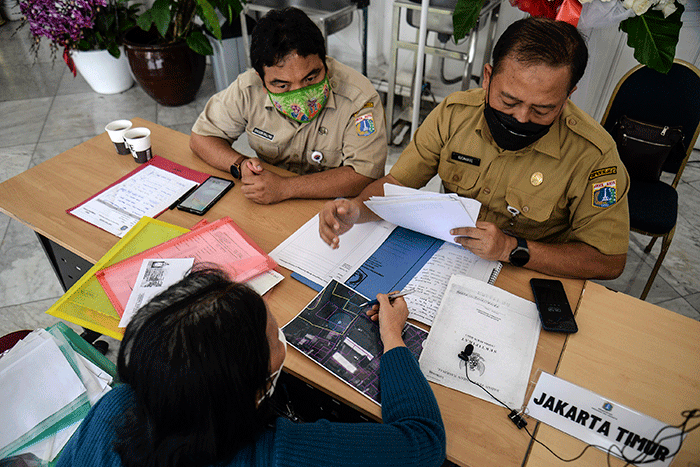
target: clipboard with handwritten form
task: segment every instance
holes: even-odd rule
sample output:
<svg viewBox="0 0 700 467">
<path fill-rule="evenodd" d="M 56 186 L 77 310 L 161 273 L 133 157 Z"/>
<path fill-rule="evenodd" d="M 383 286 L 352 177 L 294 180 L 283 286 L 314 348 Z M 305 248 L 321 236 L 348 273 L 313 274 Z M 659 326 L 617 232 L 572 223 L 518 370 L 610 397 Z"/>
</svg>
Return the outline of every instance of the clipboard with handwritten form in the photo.
<svg viewBox="0 0 700 467">
<path fill-rule="evenodd" d="M 144 216 L 155 218 L 163 212 L 186 192 L 209 178 L 209 174 L 193 170 L 164 158 L 155 156 L 104 189 L 65 212 L 121 238 Z"/>
<path fill-rule="evenodd" d="M 207 225 L 191 231 L 102 270 L 97 272 L 96 276 L 118 314 L 122 316 L 130 295 L 134 286 L 143 260 L 161 258 L 195 258 L 194 264 L 205 263 L 215 265 L 227 272 L 233 281 L 244 282 L 276 267 L 276 262 L 261 250 L 259 246 L 227 216 Z"/>
</svg>

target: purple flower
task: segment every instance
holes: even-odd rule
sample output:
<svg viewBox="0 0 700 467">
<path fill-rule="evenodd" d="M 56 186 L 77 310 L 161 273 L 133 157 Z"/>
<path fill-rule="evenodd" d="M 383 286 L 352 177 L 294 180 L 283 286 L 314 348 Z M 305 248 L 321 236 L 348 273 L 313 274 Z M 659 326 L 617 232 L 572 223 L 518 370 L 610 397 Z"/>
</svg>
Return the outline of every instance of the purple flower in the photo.
<svg viewBox="0 0 700 467">
<path fill-rule="evenodd" d="M 82 28 L 92 29 L 99 7 L 107 6 L 107 0 L 20 0 L 20 9 L 30 27 L 30 31 L 38 41 L 42 37 L 46 37 L 51 43 L 51 47 L 54 51 L 60 47 L 69 48 L 81 39 L 83 34 Z"/>
</svg>

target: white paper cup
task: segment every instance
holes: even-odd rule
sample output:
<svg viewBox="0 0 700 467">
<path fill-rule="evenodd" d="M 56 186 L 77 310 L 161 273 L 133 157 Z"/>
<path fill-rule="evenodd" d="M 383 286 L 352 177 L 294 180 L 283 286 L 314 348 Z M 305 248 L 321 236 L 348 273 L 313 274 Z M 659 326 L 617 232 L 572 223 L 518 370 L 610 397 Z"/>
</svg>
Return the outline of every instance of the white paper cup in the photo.
<svg viewBox="0 0 700 467">
<path fill-rule="evenodd" d="M 130 154 L 130 150 L 124 140 L 124 133 L 132 127 L 132 122 L 128 120 L 115 120 L 106 125 L 105 129 L 114 145 L 118 154 L 123 155 Z"/>
<path fill-rule="evenodd" d="M 124 139 L 131 152 L 132 155 L 137 163 L 144 163 L 151 159 L 152 157 L 150 130 L 144 127 L 137 127 L 129 130 L 124 133 Z"/>
</svg>

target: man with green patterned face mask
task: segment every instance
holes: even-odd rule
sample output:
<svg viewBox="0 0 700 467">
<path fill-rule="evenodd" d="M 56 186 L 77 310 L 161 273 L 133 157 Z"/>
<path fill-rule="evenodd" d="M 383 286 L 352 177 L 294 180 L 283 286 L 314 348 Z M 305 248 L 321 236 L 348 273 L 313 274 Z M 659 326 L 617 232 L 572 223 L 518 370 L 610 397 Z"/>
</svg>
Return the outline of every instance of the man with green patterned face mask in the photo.
<svg viewBox="0 0 700 467">
<path fill-rule="evenodd" d="M 262 204 L 276 203 L 291 198 L 331 198 L 357 195 L 371 182 L 383 176 L 387 152 L 387 142 L 383 109 L 379 95 L 366 77 L 326 55 L 325 41 L 318 27 L 300 9 L 288 8 L 283 10 L 272 10 L 259 21 L 253 31 L 250 54 L 253 69 L 241 74 L 229 87 L 212 97 L 192 129 L 190 146 L 194 153 L 214 167 L 227 171 L 242 182 L 242 191 L 249 199 Z M 230 146 L 244 133 L 257 157 L 248 158 Z M 300 177 L 282 177 L 263 162 L 297 173 Z"/>
</svg>

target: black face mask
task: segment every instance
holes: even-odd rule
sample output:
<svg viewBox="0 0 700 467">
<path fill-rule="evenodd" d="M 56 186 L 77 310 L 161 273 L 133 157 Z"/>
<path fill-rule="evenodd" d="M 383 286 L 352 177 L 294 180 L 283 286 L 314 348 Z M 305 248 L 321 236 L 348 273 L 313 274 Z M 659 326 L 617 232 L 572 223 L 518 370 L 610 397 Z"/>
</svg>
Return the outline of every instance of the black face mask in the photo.
<svg viewBox="0 0 700 467">
<path fill-rule="evenodd" d="M 515 118 L 511 116 L 492 108 L 487 101 L 485 105 L 484 115 L 494 140 L 499 147 L 506 150 L 516 151 L 522 149 L 538 140 L 546 135 L 553 123 L 548 125 L 544 125 L 531 122 L 521 123 Z"/>
</svg>

